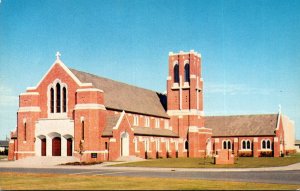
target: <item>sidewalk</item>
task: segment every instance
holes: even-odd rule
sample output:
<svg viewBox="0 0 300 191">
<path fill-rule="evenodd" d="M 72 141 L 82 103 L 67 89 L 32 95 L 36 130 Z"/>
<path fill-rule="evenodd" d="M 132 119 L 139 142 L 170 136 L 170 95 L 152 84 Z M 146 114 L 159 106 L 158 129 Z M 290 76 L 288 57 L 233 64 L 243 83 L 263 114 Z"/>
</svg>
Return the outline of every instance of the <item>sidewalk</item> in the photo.
<svg viewBox="0 0 300 191">
<path fill-rule="evenodd" d="M 259 171 L 283 171 L 296 170 L 300 170 L 300 163 L 298 163 L 286 166 L 278 167 L 272 167 L 250 168 L 166 168 L 146 167 L 118 167 L 108 166 L 111 165 L 115 164 L 128 163 L 126 162 L 105 162 L 101 164 L 95 165 L 69 166 L 71 165 L 58 165 L 58 163 L 53 162 L 49 163 L 45 162 L 35 162 L 31 161 L 27 164 L 23 161 L 24 162 L 14 161 L 0 161 L 0 168 L 37 168 L 70 169 L 91 169 L 98 170 L 96 169 L 102 170 L 100 169 L 114 170 L 137 171 L 176 171 L 205 172 L 226 172 Z"/>
</svg>

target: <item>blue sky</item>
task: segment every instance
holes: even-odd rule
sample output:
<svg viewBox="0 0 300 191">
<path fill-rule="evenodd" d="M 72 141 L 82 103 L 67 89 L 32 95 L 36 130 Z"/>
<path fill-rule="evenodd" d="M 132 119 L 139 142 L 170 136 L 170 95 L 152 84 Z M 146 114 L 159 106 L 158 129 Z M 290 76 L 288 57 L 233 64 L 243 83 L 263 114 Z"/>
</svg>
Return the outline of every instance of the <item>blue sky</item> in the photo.
<svg viewBox="0 0 300 191">
<path fill-rule="evenodd" d="M 256 1 L 252 0 L 234 1 L 230 0 L 212 1 L 137 0 L 139 1 L 83 0 L 26 0 L 2 0 L 0 6 L 0 139 L 4 139 L 7 134 L 16 127 L 16 114 L 18 106 L 18 95 L 26 90 L 27 86 L 35 86 L 54 61 L 56 51 L 61 51 L 62 59 L 67 66 L 131 84 L 161 92 L 166 91 L 168 52 L 188 51 L 192 49 L 201 53 L 204 83 L 204 110 L 207 115 L 273 113 L 278 112 L 278 104 L 282 105 L 282 112 L 295 121 L 297 130 L 297 138 L 300 139 L 300 74 L 300 11 L 300 1 L 282 1 L 270 0 Z"/>
</svg>

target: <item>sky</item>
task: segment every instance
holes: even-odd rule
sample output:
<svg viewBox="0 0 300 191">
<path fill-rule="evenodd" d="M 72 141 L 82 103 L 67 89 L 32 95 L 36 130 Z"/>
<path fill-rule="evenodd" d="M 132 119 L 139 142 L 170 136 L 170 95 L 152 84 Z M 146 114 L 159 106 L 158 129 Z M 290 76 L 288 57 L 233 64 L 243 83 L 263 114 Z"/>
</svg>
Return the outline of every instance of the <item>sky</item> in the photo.
<svg viewBox="0 0 300 191">
<path fill-rule="evenodd" d="M 160 92 L 165 92 L 168 67 L 168 55 L 170 51 L 174 52 L 194 50 L 202 54 L 202 73 L 204 81 L 204 109 L 205 115 L 223 115 L 277 113 L 279 103 L 283 113 L 295 121 L 297 139 L 300 139 L 300 50 L 300 0 L 281 1 L 275 0 L 221 0 L 217 1 L 167 0 L 45 0 L 1 0 L 0 7 L 0 139 L 5 139 L 11 130 L 16 129 L 16 113 L 18 109 L 18 95 L 26 91 L 27 87 L 35 86 L 55 61 L 55 52 L 60 51 L 62 61 L 69 67 Z"/>
</svg>

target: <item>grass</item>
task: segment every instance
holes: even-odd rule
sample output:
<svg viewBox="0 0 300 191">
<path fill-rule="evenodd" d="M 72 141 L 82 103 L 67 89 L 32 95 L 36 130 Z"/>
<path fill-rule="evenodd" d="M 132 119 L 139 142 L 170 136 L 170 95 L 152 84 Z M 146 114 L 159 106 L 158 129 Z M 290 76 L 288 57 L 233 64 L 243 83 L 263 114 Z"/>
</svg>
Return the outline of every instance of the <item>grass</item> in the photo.
<svg viewBox="0 0 300 191">
<path fill-rule="evenodd" d="M 7 158 L 9 156 L 5 155 L 0 155 L 0 160 L 3 159 Z"/>
<path fill-rule="evenodd" d="M 209 158 L 205 159 L 201 158 L 178 158 L 156 159 L 137 162 L 118 164 L 112 166 L 140 167 L 151 167 L 174 168 L 251 168 L 266 167 L 285 166 L 296 163 L 300 162 L 300 153 L 286 157 L 281 157 L 277 158 L 269 157 L 262 157 L 258 158 L 248 157 L 239 157 L 235 162 L 235 164 L 231 165 L 217 165 L 213 164 L 213 159 Z"/>
<path fill-rule="evenodd" d="M 174 190 L 198 190 L 202 189 L 209 190 L 234 190 L 232 189 L 241 190 L 252 190 L 256 189 L 265 190 L 281 190 L 285 189 L 294 190 L 300 188 L 300 185 L 276 184 L 257 183 L 235 182 L 218 181 L 208 180 L 198 180 L 176 179 L 168 178 L 164 179 L 160 178 L 146 178 L 120 177 L 98 176 L 79 175 L 45 174 L 14 173 L 0 173 L 0 189 L 9 190 L 18 190 L 22 189 L 27 190 L 29 189 L 34 190 L 38 189 L 49 190 L 67 190 L 82 189 L 89 190 L 93 189 L 114 190 L 118 189 L 127 190 L 146 190 L 144 189 L 159 190 L 165 189 Z"/>
</svg>

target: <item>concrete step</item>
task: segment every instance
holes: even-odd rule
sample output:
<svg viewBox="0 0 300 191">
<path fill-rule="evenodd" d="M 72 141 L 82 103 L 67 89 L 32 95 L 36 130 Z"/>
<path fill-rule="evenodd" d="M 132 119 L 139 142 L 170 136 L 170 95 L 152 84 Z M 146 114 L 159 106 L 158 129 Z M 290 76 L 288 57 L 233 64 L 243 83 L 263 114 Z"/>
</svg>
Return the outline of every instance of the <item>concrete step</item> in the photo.
<svg viewBox="0 0 300 191">
<path fill-rule="evenodd" d="M 129 162 L 140 161 L 144 161 L 145 159 L 139 157 L 133 156 L 123 156 L 119 157 L 116 161 L 124 161 Z"/>
<path fill-rule="evenodd" d="M 34 156 L 36 157 L 31 157 L 14 161 L 14 164 L 17 166 L 50 166 L 62 164 L 70 162 L 75 162 L 79 161 L 79 159 L 73 156 L 64 157 L 62 156 L 42 156 L 44 157 L 38 156 Z"/>
</svg>

